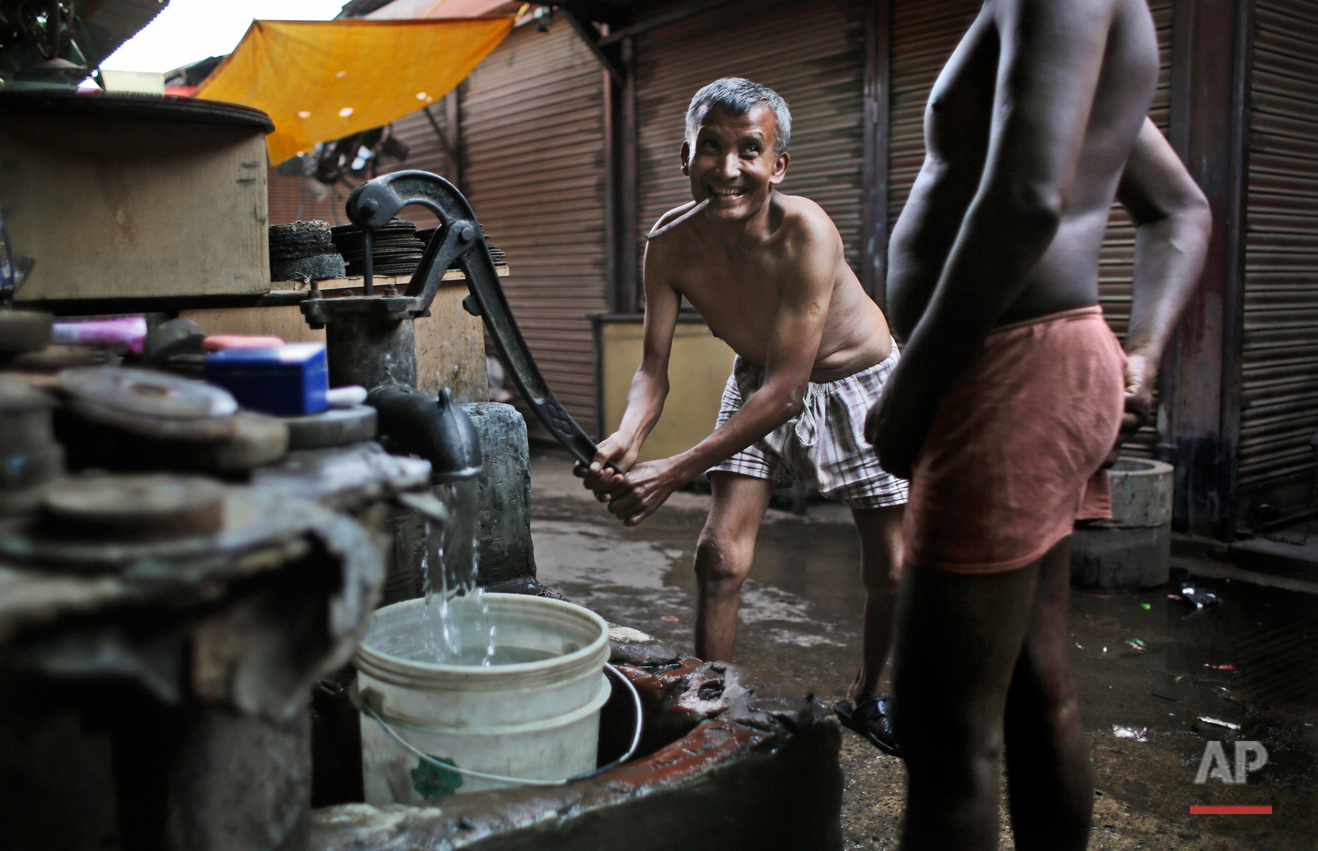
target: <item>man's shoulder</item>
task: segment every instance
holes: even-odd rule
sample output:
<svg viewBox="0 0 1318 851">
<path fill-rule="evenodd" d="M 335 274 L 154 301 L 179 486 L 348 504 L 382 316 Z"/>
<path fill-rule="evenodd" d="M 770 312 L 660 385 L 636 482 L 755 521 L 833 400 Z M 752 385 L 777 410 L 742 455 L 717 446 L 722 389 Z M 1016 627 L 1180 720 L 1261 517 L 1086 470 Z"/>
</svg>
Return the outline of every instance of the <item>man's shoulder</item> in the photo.
<svg viewBox="0 0 1318 851">
<path fill-rule="evenodd" d="M 695 211 L 698 201 L 688 201 L 661 214 L 652 227 L 650 233 L 654 235 L 661 231 L 667 232 L 676 223 L 686 224 L 682 220 Z"/>
<path fill-rule="evenodd" d="M 669 223 L 688 212 L 698 203 L 694 201 L 687 201 L 663 213 L 656 222 L 656 226 L 661 226 Z"/>
<path fill-rule="evenodd" d="M 776 231 L 780 236 L 793 240 L 805 240 L 816 243 L 830 244 L 836 239 L 840 239 L 840 233 L 836 225 L 828 214 L 819 204 L 804 196 L 777 193 L 775 197 L 780 213 Z"/>
</svg>

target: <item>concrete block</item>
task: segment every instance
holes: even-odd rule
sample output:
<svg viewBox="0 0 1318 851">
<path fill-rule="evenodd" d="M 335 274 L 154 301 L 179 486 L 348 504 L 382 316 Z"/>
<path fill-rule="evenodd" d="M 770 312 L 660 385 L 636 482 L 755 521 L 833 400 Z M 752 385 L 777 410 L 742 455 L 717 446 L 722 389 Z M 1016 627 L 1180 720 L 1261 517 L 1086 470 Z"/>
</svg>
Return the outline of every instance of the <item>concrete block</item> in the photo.
<svg viewBox="0 0 1318 851">
<path fill-rule="evenodd" d="M 1086 589 L 1118 591 L 1154 587 L 1168 582 L 1170 565 L 1171 532 L 1169 524 L 1158 527 L 1121 527 L 1081 526 L 1074 531 L 1072 549 L 1072 583 Z"/>
<path fill-rule="evenodd" d="M 525 421 L 513 406 L 501 403 L 486 402 L 463 405 L 479 435 L 485 471 L 479 478 L 480 518 L 478 584 L 484 586 L 503 581 L 536 576 L 530 528 L 530 506 L 529 446 Z"/>
<path fill-rule="evenodd" d="M 311 771 L 310 714 L 306 711 L 297 712 L 287 721 L 278 723 L 262 718 L 241 715 L 220 707 L 201 707 L 189 714 L 184 724 L 182 754 L 169 781 L 165 847 L 171 851 L 218 851 L 280 847 L 310 810 Z"/>
<path fill-rule="evenodd" d="M 1121 458 L 1108 472 L 1113 498 L 1113 519 L 1077 526 L 1072 538 L 1072 582 L 1077 586 L 1090 589 L 1117 591 L 1154 587 L 1167 582 L 1170 566 L 1170 557 L 1173 467 L 1163 462 L 1141 459 Z"/>
<path fill-rule="evenodd" d="M 1142 459 L 1122 458 L 1107 472 L 1112 489 L 1114 524 L 1125 527 L 1155 527 L 1170 523 L 1172 510 L 1173 466 L 1164 462 Z"/>
</svg>

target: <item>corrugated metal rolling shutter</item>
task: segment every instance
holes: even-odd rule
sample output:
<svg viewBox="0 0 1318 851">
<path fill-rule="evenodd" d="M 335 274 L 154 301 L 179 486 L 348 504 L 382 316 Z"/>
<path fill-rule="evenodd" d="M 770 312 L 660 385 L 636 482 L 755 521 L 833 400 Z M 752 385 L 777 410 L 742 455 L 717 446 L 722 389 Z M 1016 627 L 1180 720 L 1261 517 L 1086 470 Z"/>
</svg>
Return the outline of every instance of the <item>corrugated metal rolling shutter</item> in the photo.
<svg viewBox="0 0 1318 851">
<path fill-rule="evenodd" d="M 708 11 L 646 33 L 637 39 L 636 52 L 639 219 L 645 231 L 667 210 L 690 199 L 689 185 L 679 170 L 686 107 L 696 90 L 721 76 L 741 76 L 771 87 L 786 99 L 792 112 L 791 164 L 782 191 L 805 196 L 820 204 L 835 221 L 844 240 L 848 262 L 858 269 L 860 242 L 864 9 L 860 3 L 823 1 L 793 4 L 737 3 Z"/>
<path fill-rule="evenodd" d="M 1309 443 L 1318 428 L 1318 48 L 1318 9 L 1311 0 L 1256 0 L 1251 74 L 1241 432 L 1239 487 L 1241 516 L 1248 519 L 1253 509 L 1266 501 L 1287 515 L 1305 511 L 1314 474 L 1314 455 Z"/>
<path fill-rule="evenodd" d="M 492 240 L 506 252 L 511 275 L 501 280 L 515 317 L 551 390 L 587 432 L 596 433 L 595 412 L 596 384 L 592 328 L 587 314 L 608 312 L 605 240 L 603 89 L 602 68 L 565 20 L 557 19 L 542 33 L 533 25 L 518 29 L 480 65 L 467 81 L 463 104 L 463 128 L 467 157 L 465 180 L 472 208 Z"/>
<path fill-rule="evenodd" d="M 981 7 L 979 0 L 931 0 L 923 3 L 894 2 L 891 16 L 890 75 L 890 100 L 888 230 L 889 234 L 909 196 L 911 188 L 924 160 L 923 116 L 930 92 L 939 73 Z"/>
<path fill-rule="evenodd" d="M 940 0 L 922 3 L 894 2 L 892 17 L 889 183 L 889 233 L 904 205 L 924 158 L 923 117 L 929 93 L 940 71 L 980 9 L 980 0 Z M 1129 319 L 1134 241 L 1134 229 L 1123 208 L 1115 203 L 1100 259 L 1100 300 L 1107 320 L 1119 337 L 1124 335 Z M 1172 9 L 1170 0 L 1149 3 L 1158 32 L 1161 72 L 1151 111 L 1152 117 L 1165 134 L 1168 127 Z M 1126 455 L 1150 457 L 1157 433 L 1149 425 L 1122 449 Z"/>
<path fill-rule="evenodd" d="M 280 176 L 273 167 L 268 170 L 268 223 L 272 225 L 303 221 L 322 220 L 333 226 L 347 221 L 343 206 L 352 188 L 343 186 L 323 187 L 324 197 L 319 199 L 312 193 L 321 190 L 321 186 L 304 184 L 305 179 L 299 176 Z"/>
</svg>

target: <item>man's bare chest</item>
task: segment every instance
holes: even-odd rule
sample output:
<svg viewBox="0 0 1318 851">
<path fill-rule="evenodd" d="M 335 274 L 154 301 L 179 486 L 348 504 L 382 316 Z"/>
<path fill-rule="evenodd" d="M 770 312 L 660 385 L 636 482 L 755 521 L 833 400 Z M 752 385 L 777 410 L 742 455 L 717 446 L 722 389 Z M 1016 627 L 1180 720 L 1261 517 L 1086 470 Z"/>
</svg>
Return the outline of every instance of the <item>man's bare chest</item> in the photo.
<svg viewBox="0 0 1318 851">
<path fill-rule="evenodd" d="M 755 276 L 727 274 L 717 275 L 692 275 L 677 283 L 677 290 L 684 298 L 704 319 L 714 333 L 739 350 L 738 342 L 749 347 L 759 347 L 772 328 L 779 306 L 781 294 L 781 282 L 762 272 Z"/>
<path fill-rule="evenodd" d="M 948 162 L 981 161 L 986 150 L 992 121 L 998 51 L 996 35 L 981 21 L 977 21 L 937 79 L 931 91 L 926 114 L 926 141 L 929 152 Z"/>
</svg>

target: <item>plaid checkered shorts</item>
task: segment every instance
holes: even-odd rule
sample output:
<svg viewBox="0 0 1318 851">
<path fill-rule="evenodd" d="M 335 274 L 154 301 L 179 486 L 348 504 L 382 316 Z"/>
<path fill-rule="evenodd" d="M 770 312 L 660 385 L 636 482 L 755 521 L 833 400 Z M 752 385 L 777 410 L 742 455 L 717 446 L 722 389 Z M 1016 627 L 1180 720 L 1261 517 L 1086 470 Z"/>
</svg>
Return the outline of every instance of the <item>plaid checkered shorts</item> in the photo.
<svg viewBox="0 0 1318 851">
<path fill-rule="evenodd" d="M 880 363 L 845 378 L 808 385 L 801 413 L 747 448 L 709 470 L 769 480 L 782 487 L 801 480 L 815 485 L 821 494 L 856 508 L 872 508 L 906 503 L 908 482 L 887 473 L 879 466 L 876 454 L 864 435 L 865 419 L 900 357 L 895 341 L 889 356 Z M 763 383 L 764 369 L 737 357 L 723 393 L 717 427 L 721 427 Z"/>
</svg>

